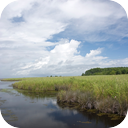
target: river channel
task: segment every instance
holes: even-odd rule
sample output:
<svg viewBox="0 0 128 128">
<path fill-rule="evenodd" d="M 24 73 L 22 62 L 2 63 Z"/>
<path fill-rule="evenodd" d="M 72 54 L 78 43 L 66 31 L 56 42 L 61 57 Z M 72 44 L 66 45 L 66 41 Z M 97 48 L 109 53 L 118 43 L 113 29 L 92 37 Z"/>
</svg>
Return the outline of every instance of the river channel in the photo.
<svg viewBox="0 0 128 128">
<path fill-rule="evenodd" d="M 121 123 L 122 122 L 121 118 L 120 120 L 112 120 L 108 117 L 104 115 L 105 116 L 97 116 L 97 114 L 84 111 L 84 112 L 72 108 L 66 107 L 64 107 L 57 104 L 56 94 L 58 94 L 56 92 L 38 93 L 29 92 L 25 90 L 21 90 L 13 89 L 12 84 L 15 82 L 12 82 L 0 81 L 0 107 L 3 118 L 11 125 L 16 127 L 23 128 L 86 128 L 84 127 L 91 128 L 106 128 L 113 127 Z"/>
</svg>

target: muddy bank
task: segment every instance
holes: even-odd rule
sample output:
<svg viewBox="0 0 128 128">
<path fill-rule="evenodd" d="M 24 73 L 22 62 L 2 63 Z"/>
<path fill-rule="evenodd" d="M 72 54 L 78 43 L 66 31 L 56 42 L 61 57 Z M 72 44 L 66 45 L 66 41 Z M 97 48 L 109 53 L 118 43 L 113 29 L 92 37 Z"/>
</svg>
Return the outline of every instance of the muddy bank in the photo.
<svg viewBox="0 0 128 128">
<path fill-rule="evenodd" d="M 107 97 L 97 97 L 92 93 L 94 92 L 88 92 L 72 91 L 63 91 L 59 92 L 57 96 L 57 100 L 58 104 L 66 104 L 70 106 L 70 105 L 74 107 L 79 108 L 82 110 L 91 109 L 95 109 L 97 112 L 102 113 L 108 113 L 117 114 L 121 116 L 126 116 L 127 112 L 128 104 L 127 102 L 119 102 L 119 101 L 115 99 L 117 98 Z"/>
</svg>

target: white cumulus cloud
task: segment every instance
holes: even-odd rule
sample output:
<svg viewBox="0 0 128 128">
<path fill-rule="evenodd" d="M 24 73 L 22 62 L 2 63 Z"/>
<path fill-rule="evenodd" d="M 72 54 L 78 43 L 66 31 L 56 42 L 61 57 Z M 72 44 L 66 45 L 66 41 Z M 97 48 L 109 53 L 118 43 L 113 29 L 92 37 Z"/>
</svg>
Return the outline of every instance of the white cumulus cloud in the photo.
<svg viewBox="0 0 128 128">
<path fill-rule="evenodd" d="M 86 70 L 93 67 L 118 66 L 120 62 L 120 66 L 126 66 L 128 63 L 128 58 L 120 59 L 112 59 L 107 56 L 102 54 L 105 48 L 103 45 L 98 47 L 94 48 L 89 47 L 90 53 L 86 50 L 84 51 L 84 55 L 81 54 L 81 50 L 84 43 L 93 43 L 105 41 L 117 41 L 128 36 L 128 24 L 126 18 L 126 13 L 122 7 L 117 3 L 105 0 L 19 0 L 8 5 L 3 11 L 0 21 L 0 77 L 9 77 L 32 76 L 44 76 L 53 74 L 60 75 L 79 75 Z M 114 45 L 108 43 L 108 46 L 114 47 Z"/>
</svg>

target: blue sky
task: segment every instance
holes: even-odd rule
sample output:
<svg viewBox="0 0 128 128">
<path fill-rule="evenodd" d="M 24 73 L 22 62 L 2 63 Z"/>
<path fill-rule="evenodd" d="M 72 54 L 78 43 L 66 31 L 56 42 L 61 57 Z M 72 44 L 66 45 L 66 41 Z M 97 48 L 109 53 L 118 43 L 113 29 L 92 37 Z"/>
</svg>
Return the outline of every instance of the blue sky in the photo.
<svg viewBox="0 0 128 128">
<path fill-rule="evenodd" d="M 11 77 L 29 77 L 57 75 L 68 76 L 76 76 L 80 75 L 87 70 L 91 68 L 100 67 L 102 68 L 107 67 L 117 67 L 121 66 L 124 67 L 128 66 L 128 21 L 126 13 L 124 9 L 118 4 L 114 2 L 107 0 L 42 0 L 19 0 L 8 5 L 3 11 L 0 21 L 0 73 L 0 78 Z"/>
</svg>

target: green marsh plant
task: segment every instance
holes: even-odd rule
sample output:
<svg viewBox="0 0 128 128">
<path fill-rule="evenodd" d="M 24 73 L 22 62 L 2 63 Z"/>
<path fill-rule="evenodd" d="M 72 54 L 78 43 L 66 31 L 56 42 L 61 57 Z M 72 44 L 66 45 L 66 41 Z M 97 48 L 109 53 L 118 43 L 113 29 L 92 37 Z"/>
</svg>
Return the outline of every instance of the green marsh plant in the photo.
<svg viewBox="0 0 128 128">
<path fill-rule="evenodd" d="M 35 92 L 54 91 L 58 91 L 57 98 L 58 102 L 76 102 L 80 104 L 83 108 L 95 108 L 100 111 L 105 112 L 117 113 L 120 115 L 126 115 L 128 106 L 128 75 L 126 74 L 124 75 L 104 75 L 84 76 L 64 77 L 50 77 L 30 78 L 4 79 L 7 80 L 20 80 L 20 81 L 13 84 L 14 89 L 15 88 L 29 90 Z"/>
</svg>

